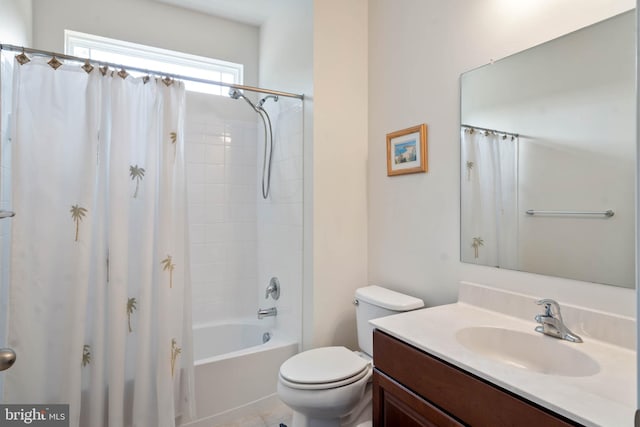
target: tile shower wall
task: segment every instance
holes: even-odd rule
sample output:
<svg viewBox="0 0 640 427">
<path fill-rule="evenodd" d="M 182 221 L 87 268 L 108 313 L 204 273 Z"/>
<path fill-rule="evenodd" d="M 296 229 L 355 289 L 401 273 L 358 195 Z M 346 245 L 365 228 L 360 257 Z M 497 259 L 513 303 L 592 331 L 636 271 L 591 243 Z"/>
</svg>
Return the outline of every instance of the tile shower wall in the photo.
<svg viewBox="0 0 640 427">
<path fill-rule="evenodd" d="M 276 328 L 285 336 L 296 339 L 301 342 L 302 273 L 303 191 L 303 118 L 302 103 L 299 99 L 280 98 L 277 103 L 270 100 L 264 106 L 270 114 L 274 127 L 274 144 L 271 181 L 271 193 L 267 200 L 258 195 L 257 217 L 258 253 L 258 296 L 261 307 L 270 307 L 274 305 L 278 308 L 278 315 L 274 320 Z M 277 302 L 264 300 L 265 289 L 272 275 L 278 277 L 282 288 L 280 298 Z M 261 185 L 263 151 L 262 131 L 258 137 L 258 193 Z"/>
<path fill-rule="evenodd" d="M 274 133 L 274 145 L 270 194 L 267 200 L 262 200 L 261 187 L 264 140 L 263 126 L 256 113 L 241 100 L 188 93 L 187 100 L 186 138 L 193 301 L 193 324 L 224 321 L 236 318 L 255 318 L 258 307 L 278 307 L 278 316 L 262 320 L 290 338 L 301 339 L 302 273 L 303 146 L 302 103 L 298 100 L 281 97 L 277 103 L 269 99 L 264 106 L 270 114 Z M 264 293 L 270 277 L 279 277 L 282 288 L 280 300 L 266 300 Z"/>
<path fill-rule="evenodd" d="M 255 147 L 257 138 L 256 117 L 252 110 L 248 116 L 243 110 L 238 118 L 228 118 L 229 111 L 239 107 L 250 110 L 243 102 L 224 98 L 188 93 L 185 128 L 189 221 L 191 245 L 191 262 L 193 305 L 193 323 L 197 324 L 255 315 L 257 304 L 255 290 L 257 280 L 256 177 L 257 164 Z"/>
<path fill-rule="evenodd" d="M 0 347 L 4 347 L 6 336 L 6 320 L 5 316 L 8 311 L 7 303 L 8 299 L 9 267 L 9 256 L 11 225 L 12 219 L 0 219 L 0 317 Z M 9 140 L 5 125 L 7 116 L 3 112 L 2 123 L 2 128 L 0 144 L 0 210 L 11 210 L 11 195 L 10 190 L 11 170 L 10 166 L 11 150 L 11 144 Z"/>
<path fill-rule="evenodd" d="M 0 132 L 0 210 L 11 210 L 11 164 L 10 117 L 10 101 L 12 97 L 11 83 L 12 79 L 11 68 L 13 57 L 0 52 L 0 95 Z M 9 256 L 11 227 L 12 219 L 0 219 L 0 347 L 5 347 L 7 331 L 8 296 L 9 276 Z M 2 399 L 4 376 L 0 375 L 0 402 Z"/>
</svg>

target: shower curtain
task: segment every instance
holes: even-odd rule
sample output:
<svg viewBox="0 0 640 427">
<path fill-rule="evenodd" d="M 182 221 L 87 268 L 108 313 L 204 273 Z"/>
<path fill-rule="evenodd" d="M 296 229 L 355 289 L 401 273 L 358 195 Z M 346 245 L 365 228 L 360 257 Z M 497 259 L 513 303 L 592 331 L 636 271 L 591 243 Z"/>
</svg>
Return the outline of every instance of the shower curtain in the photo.
<svg viewBox="0 0 640 427">
<path fill-rule="evenodd" d="M 38 404 L 69 403 L 71 426 L 174 426 L 176 418 L 186 421 L 194 415 L 189 266 L 186 223 L 185 166 L 183 139 L 185 93 L 182 82 L 133 77 L 110 70 L 67 64 L 56 69 L 44 59 L 35 57 L 24 65 L 13 62 L 13 99 L 11 131 L 12 171 L 12 205 L 17 214 L 12 223 L 10 298 L 8 320 L 8 345 L 18 353 L 16 365 L 6 372 L 3 403 Z"/>
<path fill-rule="evenodd" d="M 464 261 L 511 269 L 518 269 L 518 222 L 517 203 L 518 139 L 496 133 L 462 128 L 461 133 L 462 148 L 461 157 L 462 161 L 461 192 L 461 233 L 462 257 Z"/>
</svg>

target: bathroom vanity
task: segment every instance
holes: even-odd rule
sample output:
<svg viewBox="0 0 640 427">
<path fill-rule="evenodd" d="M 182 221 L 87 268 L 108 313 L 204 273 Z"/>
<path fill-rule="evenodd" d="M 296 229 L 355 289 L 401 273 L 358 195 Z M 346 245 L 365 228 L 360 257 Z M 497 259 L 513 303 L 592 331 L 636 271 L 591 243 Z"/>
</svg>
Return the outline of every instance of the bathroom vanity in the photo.
<svg viewBox="0 0 640 427">
<path fill-rule="evenodd" d="M 506 391 L 376 329 L 374 336 L 375 369 L 373 379 L 373 425 L 377 427 L 401 426 L 405 427 L 432 426 L 492 426 L 545 427 L 576 426 L 580 425 Z"/>
<path fill-rule="evenodd" d="M 635 319 L 590 310 L 561 303 L 565 321 L 585 342 L 575 343 L 555 338 L 536 332 L 534 318 L 541 309 L 535 297 L 463 282 L 457 303 L 409 312 L 370 321 L 376 329 L 374 334 L 373 427 L 392 426 L 554 426 L 633 427 L 636 394 L 635 339 Z"/>
</svg>

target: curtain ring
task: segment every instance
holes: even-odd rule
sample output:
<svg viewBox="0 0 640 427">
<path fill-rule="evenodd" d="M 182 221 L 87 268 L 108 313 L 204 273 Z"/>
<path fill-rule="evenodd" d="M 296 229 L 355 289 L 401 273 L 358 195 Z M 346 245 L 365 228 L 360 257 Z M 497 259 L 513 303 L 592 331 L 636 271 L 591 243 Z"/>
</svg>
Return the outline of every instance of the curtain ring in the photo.
<svg viewBox="0 0 640 427">
<path fill-rule="evenodd" d="M 89 59 L 86 59 L 84 64 L 81 68 L 88 74 L 90 74 L 94 68 L 91 64 L 90 65 Z"/>
<path fill-rule="evenodd" d="M 16 57 L 15 58 L 20 65 L 23 65 L 31 61 L 25 53 L 24 48 L 23 46 L 22 51 L 19 55 L 14 56 Z"/>
<path fill-rule="evenodd" d="M 49 65 L 55 70 L 57 70 L 62 64 L 54 55 L 48 62 Z"/>
</svg>

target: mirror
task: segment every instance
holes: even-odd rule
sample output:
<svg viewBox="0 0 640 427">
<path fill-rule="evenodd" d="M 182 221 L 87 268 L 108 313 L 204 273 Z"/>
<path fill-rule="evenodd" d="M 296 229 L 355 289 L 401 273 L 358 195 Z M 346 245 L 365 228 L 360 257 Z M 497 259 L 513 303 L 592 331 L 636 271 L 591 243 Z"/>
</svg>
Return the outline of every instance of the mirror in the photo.
<svg viewBox="0 0 640 427">
<path fill-rule="evenodd" d="M 635 86 L 635 11 L 629 11 L 562 37 L 465 73 L 461 77 L 461 261 L 471 263 L 632 288 L 635 274 L 635 121 L 636 109 Z"/>
</svg>

